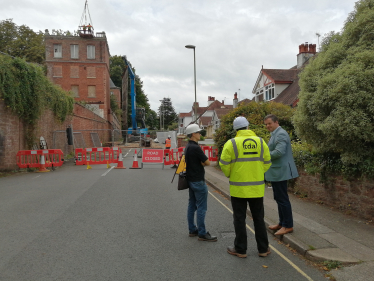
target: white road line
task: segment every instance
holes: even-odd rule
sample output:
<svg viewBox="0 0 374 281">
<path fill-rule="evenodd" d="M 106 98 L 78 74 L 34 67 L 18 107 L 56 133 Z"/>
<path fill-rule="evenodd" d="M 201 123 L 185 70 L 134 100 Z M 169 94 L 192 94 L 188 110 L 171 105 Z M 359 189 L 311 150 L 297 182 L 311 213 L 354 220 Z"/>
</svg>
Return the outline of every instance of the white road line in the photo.
<svg viewBox="0 0 374 281">
<path fill-rule="evenodd" d="M 132 149 L 130 149 L 124 157 L 124 158 L 130 153 Z"/>
<path fill-rule="evenodd" d="M 271 245 L 269 245 L 270 248 L 282 258 L 287 262 L 297 271 L 307 279 L 307 280 L 312 281 L 314 280 L 310 277 L 296 265 L 281 253 L 274 247 Z M 209 191 L 208 191 L 210 195 L 214 198 L 222 205 L 232 214 L 234 212 L 229 208 L 221 201 Z M 247 224 L 246 227 L 254 234 L 255 234 L 254 230 L 249 226 Z"/>
<path fill-rule="evenodd" d="M 116 167 L 114 166 L 113 166 L 103 174 L 102 175 L 102 176 L 106 176 L 106 174 L 107 174 L 114 168 Z"/>
<path fill-rule="evenodd" d="M 41 176 L 39 175 L 33 178 L 31 179 L 35 179 Z"/>
</svg>

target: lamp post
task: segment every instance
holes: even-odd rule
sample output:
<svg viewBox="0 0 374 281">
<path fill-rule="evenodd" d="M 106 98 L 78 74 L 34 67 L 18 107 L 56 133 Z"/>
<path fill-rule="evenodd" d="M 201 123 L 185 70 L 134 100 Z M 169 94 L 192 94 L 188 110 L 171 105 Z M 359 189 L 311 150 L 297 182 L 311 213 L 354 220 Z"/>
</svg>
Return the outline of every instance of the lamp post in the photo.
<svg viewBox="0 0 374 281">
<path fill-rule="evenodd" d="M 185 47 L 189 49 L 193 49 L 194 53 L 194 82 L 195 96 L 194 111 L 195 119 L 195 123 L 197 119 L 197 108 L 196 91 L 196 65 L 195 52 L 195 48 L 197 48 L 193 45 L 186 45 Z"/>
</svg>

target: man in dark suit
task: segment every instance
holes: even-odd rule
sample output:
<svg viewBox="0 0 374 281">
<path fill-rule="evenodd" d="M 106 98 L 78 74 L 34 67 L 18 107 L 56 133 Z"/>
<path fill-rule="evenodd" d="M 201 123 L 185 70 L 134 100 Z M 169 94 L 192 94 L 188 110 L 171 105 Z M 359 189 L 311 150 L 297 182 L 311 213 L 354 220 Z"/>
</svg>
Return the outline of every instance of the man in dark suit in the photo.
<svg viewBox="0 0 374 281">
<path fill-rule="evenodd" d="M 271 114 L 264 117 L 264 122 L 268 131 L 272 133 L 268 145 L 270 152 L 272 164 L 270 168 L 265 174 L 265 179 L 272 184 L 274 199 L 277 203 L 278 207 L 279 220 L 278 224 L 269 226 L 269 229 L 278 231 L 274 235 L 282 235 L 293 232 L 293 223 L 292 210 L 287 191 L 287 180 L 298 177 L 298 172 L 293 158 L 290 138 L 288 134 L 279 124 L 277 116 Z"/>
</svg>

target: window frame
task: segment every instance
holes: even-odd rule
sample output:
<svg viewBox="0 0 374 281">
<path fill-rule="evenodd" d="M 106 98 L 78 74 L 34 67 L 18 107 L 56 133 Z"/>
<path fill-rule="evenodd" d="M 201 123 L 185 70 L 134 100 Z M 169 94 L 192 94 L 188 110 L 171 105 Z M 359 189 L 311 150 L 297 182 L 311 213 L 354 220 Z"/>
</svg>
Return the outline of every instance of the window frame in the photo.
<svg viewBox="0 0 374 281">
<path fill-rule="evenodd" d="M 71 59 L 79 59 L 79 45 L 77 44 L 70 44 L 70 55 Z M 74 54 L 76 53 L 76 57 L 72 55 Z"/>
<path fill-rule="evenodd" d="M 95 59 L 95 45 L 87 45 L 87 59 Z"/>
<path fill-rule="evenodd" d="M 62 58 L 62 44 L 53 44 L 54 58 Z"/>
</svg>

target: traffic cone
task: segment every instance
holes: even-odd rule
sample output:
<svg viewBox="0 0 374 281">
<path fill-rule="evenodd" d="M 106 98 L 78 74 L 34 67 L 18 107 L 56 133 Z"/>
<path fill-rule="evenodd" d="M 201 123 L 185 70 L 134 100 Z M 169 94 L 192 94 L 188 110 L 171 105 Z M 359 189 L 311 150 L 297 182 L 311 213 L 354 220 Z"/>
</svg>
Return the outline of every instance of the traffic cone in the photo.
<svg viewBox="0 0 374 281">
<path fill-rule="evenodd" d="M 112 167 L 109 165 L 109 161 L 107 161 L 107 168 L 108 168 Z"/>
<path fill-rule="evenodd" d="M 87 161 L 87 169 L 91 169 L 93 168 L 89 165 L 89 161 Z"/>
<path fill-rule="evenodd" d="M 123 166 L 122 152 L 120 152 L 119 155 L 118 163 L 117 167 L 113 168 L 116 169 L 125 169 L 127 168 Z"/>
<path fill-rule="evenodd" d="M 39 171 L 36 172 L 50 172 L 50 170 L 47 170 L 45 166 L 45 159 L 44 155 L 41 155 L 41 156 Z"/>
<path fill-rule="evenodd" d="M 137 152 L 135 149 L 133 164 L 131 168 L 130 166 L 130 169 L 141 169 L 138 165 L 137 156 Z"/>
</svg>

